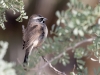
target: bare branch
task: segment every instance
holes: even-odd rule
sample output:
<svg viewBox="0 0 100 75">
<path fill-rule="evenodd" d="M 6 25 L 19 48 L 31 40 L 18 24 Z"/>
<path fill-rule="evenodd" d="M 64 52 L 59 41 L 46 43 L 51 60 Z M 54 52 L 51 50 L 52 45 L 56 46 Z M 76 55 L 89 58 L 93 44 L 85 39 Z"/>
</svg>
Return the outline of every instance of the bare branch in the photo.
<svg viewBox="0 0 100 75">
<path fill-rule="evenodd" d="M 51 63 L 49 63 L 47 59 L 43 57 L 42 57 L 48 64 L 50 68 L 52 68 L 57 74 L 62 75 L 67 75 L 65 73 L 58 70 L 54 67 L 53 67 Z"/>
<path fill-rule="evenodd" d="M 25 31 L 25 28 L 23 24 L 22 26 L 22 33 L 26 32 Z"/>
</svg>

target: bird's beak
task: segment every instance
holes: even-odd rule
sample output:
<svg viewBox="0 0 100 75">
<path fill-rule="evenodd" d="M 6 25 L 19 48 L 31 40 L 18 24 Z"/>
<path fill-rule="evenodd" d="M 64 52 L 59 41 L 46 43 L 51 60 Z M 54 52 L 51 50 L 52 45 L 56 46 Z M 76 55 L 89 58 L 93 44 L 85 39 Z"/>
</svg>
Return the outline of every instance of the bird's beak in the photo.
<svg viewBox="0 0 100 75">
<path fill-rule="evenodd" d="M 44 21 L 49 20 L 47 18 L 43 18 Z"/>
</svg>

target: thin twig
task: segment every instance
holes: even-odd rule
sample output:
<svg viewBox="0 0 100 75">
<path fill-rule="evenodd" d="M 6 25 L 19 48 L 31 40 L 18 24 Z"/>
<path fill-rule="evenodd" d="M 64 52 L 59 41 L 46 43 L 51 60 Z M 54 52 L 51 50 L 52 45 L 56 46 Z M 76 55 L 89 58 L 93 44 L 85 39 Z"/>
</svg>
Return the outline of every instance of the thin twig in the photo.
<svg viewBox="0 0 100 75">
<path fill-rule="evenodd" d="M 75 70 L 76 65 L 74 63 L 73 73 Z"/>
<path fill-rule="evenodd" d="M 22 33 L 26 32 L 25 31 L 25 28 L 23 24 L 22 26 Z"/>
<path fill-rule="evenodd" d="M 58 70 L 54 67 L 53 67 L 51 63 L 49 63 L 47 59 L 42 56 L 43 59 L 48 63 L 49 67 L 53 69 L 57 74 L 62 75 L 68 75 L 66 74 L 65 73 Z"/>
<path fill-rule="evenodd" d="M 18 58 L 17 57 L 17 61 L 23 68 L 23 66 Z"/>
</svg>

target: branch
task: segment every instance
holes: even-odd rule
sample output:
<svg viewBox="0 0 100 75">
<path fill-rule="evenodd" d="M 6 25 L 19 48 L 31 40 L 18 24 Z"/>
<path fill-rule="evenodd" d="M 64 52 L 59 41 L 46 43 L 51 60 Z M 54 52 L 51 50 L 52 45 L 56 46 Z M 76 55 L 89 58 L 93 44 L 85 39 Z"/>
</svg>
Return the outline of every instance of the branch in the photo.
<svg viewBox="0 0 100 75">
<path fill-rule="evenodd" d="M 44 65 L 39 69 L 41 70 L 47 66 L 48 64 L 61 57 L 62 55 L 63 57 L 63 53 L 68 52 L 66 51 L 72 50 L 80 46 L 82 46 L 80 45 L 87 43 L 85 44 L 89 43 L 93 43 L 91 42 L 97 37 L 91 37 L 93 38 L 86 39 L 82 41 L 75 44 L 75 46 L 67 48 L 66 49 L 66 50 L 61 53 L 57 56 L 56 56 L 45 64 L 46 65 Z"/>
<path fill-rule="evenodd" d="M 42 56 L 42 57 L 44 60 L 45 61 L 48 63 L 49 67 L 53 69 L 57 74 L 62 75 L 67 75 L 65 73 L 58 70 L 54 67 L 53 67 L 51 63 L 49 63 L 49 61 L 45 58 Z"/>
<path fill-rule="evenodd" d="M 22 33 L 25 33 L 25 28 L 23 24 L 22 27 Z"/>
</svg>

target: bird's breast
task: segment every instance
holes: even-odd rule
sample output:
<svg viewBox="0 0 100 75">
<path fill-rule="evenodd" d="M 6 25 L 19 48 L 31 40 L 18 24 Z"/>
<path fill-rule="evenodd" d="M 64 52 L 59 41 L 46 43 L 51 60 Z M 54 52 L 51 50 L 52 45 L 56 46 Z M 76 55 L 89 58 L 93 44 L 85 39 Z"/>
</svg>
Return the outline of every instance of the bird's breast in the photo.
<svg viewBox="0 0 100 75">
<path fill-rule="evenodd" d="M 37 38 L 33 43 L 34 47 L 36 47 L 38 45 L 39 41 Z"/>
</svg>

